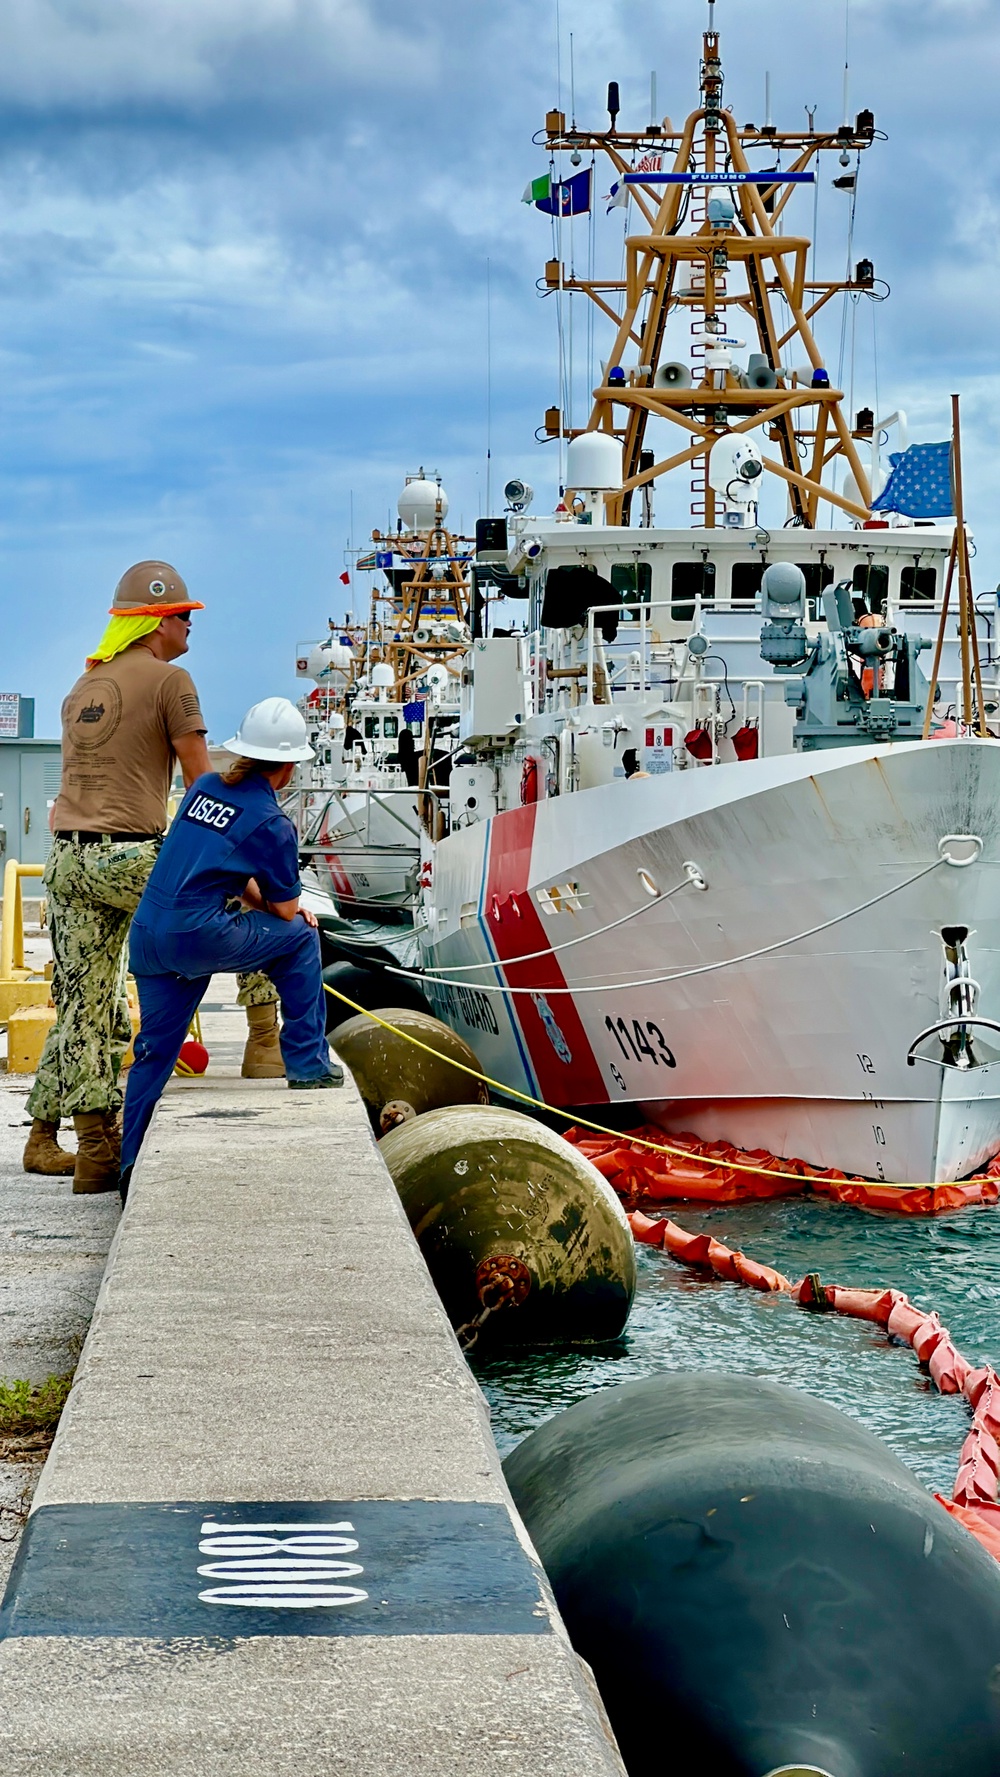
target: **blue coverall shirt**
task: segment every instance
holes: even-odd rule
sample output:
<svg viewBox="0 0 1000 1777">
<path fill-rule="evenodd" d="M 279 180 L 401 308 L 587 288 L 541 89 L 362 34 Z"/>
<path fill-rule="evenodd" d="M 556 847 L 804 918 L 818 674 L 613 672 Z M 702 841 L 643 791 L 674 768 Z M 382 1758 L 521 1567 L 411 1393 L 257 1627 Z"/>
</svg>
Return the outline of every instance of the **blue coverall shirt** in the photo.
<svg viewBox="0 0 1000 1777">
<path fill-rule="evenodd" d="M 266 901 L 285 902 L 300 895 L 296 829 L 278 805 L 271 783 L 257 774 L 235 787 L 227 786 L 216 772 L 201 776 L 188 790 L 167 835 L 148 882 L 136 918 L 138 924 L 154 930 L 193 931 L 224 908 L 226 901 L 242 894 L 250 877 L 255 878 Z"/>
<path fill-rule="evenodd" d="M 231 788 L 214 772 L 195 780 L 173 820 L 132 922 L 129 960 L 137 983 L 142 1021 L 125 1100 L 122 1152 L 123 1168 L 133 1163 L 156 1101 L 173 1069 L 192 1018 L 212 974 L 265 970 L 277 988 L 282 1008 L 281 1048 L 288 1080 L 312 1081 L 330 1073 L 318 933 L 300 918 L 289 921 L 263 911 L 226 912 L 226 901 L 241 895 L 253 876 L 266 902 L 289 902 L 300 895 L 296 831 L 279 807 L 271 784 L 258 774 Z"/>
</svg>

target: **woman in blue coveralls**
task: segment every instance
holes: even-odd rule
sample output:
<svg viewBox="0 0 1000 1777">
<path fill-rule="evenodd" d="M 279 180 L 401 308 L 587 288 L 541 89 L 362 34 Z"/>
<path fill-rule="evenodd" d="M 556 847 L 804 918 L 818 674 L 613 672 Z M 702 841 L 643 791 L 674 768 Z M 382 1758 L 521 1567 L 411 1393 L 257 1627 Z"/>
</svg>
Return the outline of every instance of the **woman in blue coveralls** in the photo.
<svg viewBox="0 0 1000 1777">
<path fill-rule="evenodd" d="M 278 991 L 283 1015 L 280 1044 L 290 1089 L 326 1088 L 342 1084 L 344 1071 L 331 1059 L 327 1042 L 319 939 L 315 915 L 300 907 L 297 836 L 294 826 L 279 806 L 275 794 L 289 784 L 297 763 L 312 758 L 302 714 L 285 698 L 273 697 L 251 707 L 226 750 L 238 756 L 229 771 L 200 776 L 189 789 L 171 825 L 131 924 L 130 961 L 139 994 L 141 1022 L 125 1098 L 122 1143 L 122 1198 L 157 1100 L 174 1068 L 191 1021 L 213 973 L 265 970 Z M 225 910 L 234 896 L 242 901 L 241 911 Z"/>
</svg>

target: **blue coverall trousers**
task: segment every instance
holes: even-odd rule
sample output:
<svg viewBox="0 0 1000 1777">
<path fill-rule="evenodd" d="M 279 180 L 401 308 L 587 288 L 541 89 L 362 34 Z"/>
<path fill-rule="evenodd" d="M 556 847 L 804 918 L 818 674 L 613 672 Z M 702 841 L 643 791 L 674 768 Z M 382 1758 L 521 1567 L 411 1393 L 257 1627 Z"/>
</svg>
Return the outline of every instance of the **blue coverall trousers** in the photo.
<svg viewBox="0 0 1000 1777">
<path fill-rule="evenodd" d="M 134 1164 L 158 1098 L 172 1073 L 192 1019 L 214 974 L 266 970 L 278 991 L 283 1018 L 279 1041 L 288 1080 L 314 1080 L 331 1072 L 325 1025 L 325 1003 L 318 932 L 298 917 L 290 921 L 257 910 L 234 913 L 211 914 L 194 930 L 171 931 L 134 921 L 131 929 L 130 960 L 139 995 L 141 1022 L 125 1095 L 121 1162 L 123 1171 Z"/>
</svg>

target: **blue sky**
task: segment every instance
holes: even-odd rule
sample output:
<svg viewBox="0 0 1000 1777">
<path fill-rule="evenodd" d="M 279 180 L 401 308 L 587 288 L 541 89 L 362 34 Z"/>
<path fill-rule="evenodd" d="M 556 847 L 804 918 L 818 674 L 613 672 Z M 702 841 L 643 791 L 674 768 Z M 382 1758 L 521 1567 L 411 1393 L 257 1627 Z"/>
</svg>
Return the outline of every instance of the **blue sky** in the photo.
<svg viewBox="0 0 1000 1777">
<path fill-rule="evenodd" d="M 99 631 L 118 573 L 140 556 L 165 555 L 205 600 L 189 659 L 215 739 L 226 737 L 249 702 L 278 690 L 294 693 L 293 649 L 338 612 L 352 492 L 356 542 L 387 520 L 404 474 L 422 464 L 442 472 L 456 518 L 469 525 L 485 503 L 487 258 L 492 292 L 493 494 L 512 473 L 524 474 L 547 500 L 555 484 L 555 456 L 532 436 L 557 391 L 553 306 L 534 290 L 550 245 L 546 220 L 519 202 L 526 181 L 546 167 L 531 138 L 556 96 L 556 0 L 507 0 L 503 7 L 439 0 L 431 7 L 371 0 L 6 0 L 0 35 L 0 687 L 36 696 L 38 733 L 56 733 L 59 702 Z M 994 122 L 1000 60 L 1000 7 L 992 0 L 850 0 L 851 111 L 868 105 L 890 137 L 864 157 L 854 252 L 871 256 L 894 293 L 876 312 L 881 411 L 905 407 L 916 440 L 947 436 L 949 391 L 963 392 L 970 516 L 978 538 L 977 590 L 1000 575 L 1000 520 L 993 486 L 1000 351 L 996 314 L 1000 157 Z M 607 79 L 621 83 L 623 125 L 647 122 L 649 68 L 658 70 L 659 109 L 679 120 L 694 102 L 702 0 L 560 0 L 563 105 L 570 105 L 570 32 L 578 120 L 602 120 Z M 775 120 L 792 125 L 814 104 L 820 128 L 841 122 L 846 0 L 718 0 L 727 96 L 741 121 L 763 121 L 764 73 L 771 69 Z M 822 269 L 843 265 L 845 200 L 823 177 L 819 248 Z M 874 402 L 872 312 L 859 306 L 855 406 Z M 596 220 L 599 263 L 620 253 L 621 211 L 603 217 Z M 838 312 L 821 342 L 836 362 Z"/>
</svg>

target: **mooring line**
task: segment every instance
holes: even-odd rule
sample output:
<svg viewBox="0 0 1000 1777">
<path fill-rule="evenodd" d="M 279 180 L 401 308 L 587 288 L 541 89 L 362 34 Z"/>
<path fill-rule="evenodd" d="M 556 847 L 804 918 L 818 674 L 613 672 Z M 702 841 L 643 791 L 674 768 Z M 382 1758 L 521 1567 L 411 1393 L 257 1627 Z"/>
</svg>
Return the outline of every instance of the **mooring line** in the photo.
<svg viewBox="0 0 1000 1777">
<path fill-rule="evenodd" d="M 621 1143 L 644 1148 L 659 1154 L 690 1161 L 692 1156 L 689 1150 L 653 1141 L 602 1125 L 554 1106 L 530 1094 L 511 1087 L 435 1049 L 324 982 L 324 991 L 349 1007 L 356 1014 L 365 1016 L 385 1030 L 403 1039 L 434 1058 L 449 1065 L 506 1096 L 558 1117 L 573 1127 L 585 1128 Z M 810 1176 L 708 1155 L 698 1155 L 699 1163 L 780 1181 L 792 1181 L 806 1190 L 812 1182 Z M 876 1188 L 903 1190 L 937 1190 L 936 1184 L 901 1185 L 887 1181 L 873 1181 L 844 1175 L 842 1180 L 834 1181 Z M 818 1173 L 817 1182 L 824 1176 Z"/>
</svg>

